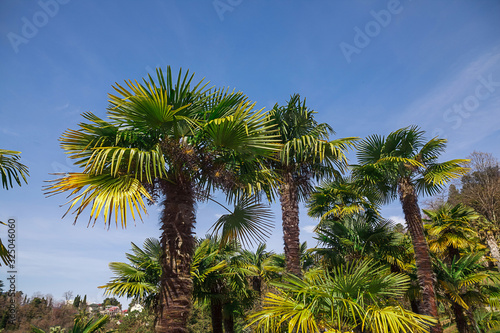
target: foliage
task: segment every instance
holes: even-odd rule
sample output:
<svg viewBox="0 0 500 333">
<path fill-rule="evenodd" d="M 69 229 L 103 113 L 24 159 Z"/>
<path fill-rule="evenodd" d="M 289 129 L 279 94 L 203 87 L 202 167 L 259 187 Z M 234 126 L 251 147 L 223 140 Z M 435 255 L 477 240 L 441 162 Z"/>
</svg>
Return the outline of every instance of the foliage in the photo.
<svg viewBox="0 0 500 333">
<path fill-rule="evenodd" d="M 284 278 L 285 283 L 275 283 L 277 293 L 268 293 L 265 299 L 263 310 L 251 315 L 249 325 L 255 324 L 257 329 L 266 332 L 277 332 L 282 325 L 287 325 L 290 332 L 318 332 L 326 330 L 330 332 L 345 332 L 355 330 L 365 329 L 375 332 L 396 332 L 408 330 L 414 332 L 426 332 L 433 319 L 429 317 L 415 314 L 403 308 L 397 301 L 404 293 L 409 285 L 409 278 L 403 274 L 389 273 L 386 269 L 379 267 L 371 261 L 366 260 L 353 262 L 335 267 L 331 273 L 321 269 L 311 270 L 304 274 L 303 280 L 291 275 Z"/>
<path fill-rule="evenodd" d="M 2 149 L 0 149 L 0 176 L 2 180 L 2 187 L 7 190 L 13 187 L 13 181 L 21 187 L 21 180 L 27 183 L 26 177 L 29 175 L 28 171 L 28 167 L 23 164 L 19 161 L 21 152 Z"/>
<path fill-rule="evenodd" d="M 21 187 L 21 179 L 27 184 L 26 178 L 29 174 L 28 171 L 28 167 L 23 164 L 19 161 L 21 152 L 14 151 L 2 149 L 0 149 L 0 175 L 2 182 L 2 187 L 7 190 L 13 187 L 13 180 Z M 7 266 L 12 261 L 11 256 L 9 252 L 0 239 L 0 267 L 2 262 Z M 6 225 L 4 222 L 0 221 L 0 224 Z"/>
<path fill-rule="evenodd" d="M 98 287 L 105 289 L 105 295 L 114 295 L 120 297 L 124 296 L 142 304 L 152 309 L 157 295 L 161 274 L 160 257 L 162 253 L 160 243 L 156 238 L 149 238 L 144 241 L 143 249 L 139 248 L 136 244 L 132 243 L 132 253 L 126 253 L 126 256 L 130 263 L 113 262 L 108 265 L 115 275 L 110 282 L 105 285 Z"/>
<path fill-rule="evenodd" d="M 319 255 L 327 266 L 331 267 L 351 261 L 368 258 L 372 258 L 381 264 L 385 264 L 399 268 L 398 271 L 406 271 L 411 260 L 408 254 L 410 250 L 408 237 L 400 233 L 393 231 L 393 226 L 391 222 L 365 214 L 354 214 L 350 216 L 346 216 L 339 220 L 325 220 L 316 230 L 316 238 L 320 244 L 312 250 Z"/>
<path fill-rule="evenodd" d="M 430 218 L 425 220 L 425 228 L 428 234 L 428 242 L 431 251 L 436 253 L 443 254 L 451 261 L 455 257 L 458 259 L 460 251 L 468 250 L 472 247 L 475 247 L 478 242 L 477 234 L 473 228 L 474 221 L 478 219 L 479 215 L 472 209 L 461 204 L 453 206 L 445 203 L 435 210 L 422 210 Z"/>
</svg>

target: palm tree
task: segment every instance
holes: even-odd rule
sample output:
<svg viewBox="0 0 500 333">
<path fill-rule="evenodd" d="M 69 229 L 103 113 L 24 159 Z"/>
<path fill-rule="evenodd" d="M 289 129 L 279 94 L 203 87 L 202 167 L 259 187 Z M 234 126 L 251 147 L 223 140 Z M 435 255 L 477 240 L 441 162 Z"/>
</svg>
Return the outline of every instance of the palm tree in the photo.
<svg viewBox="0 0 500 333">
<path fill-rule="evenodd" d="M 446 140 L 435 138 L 428 141 L 424 140 L 424 132 L 415 126 L 403 128 L 391 133 L 386 137 L 375 135 L 369 136 L 361 142 L 358 148 L 357 155 L 360 165 L 356 166 L 353 171 L 356 178 L 365 182 L 366 186 L 377 187 L 380 193 L 385 195 L 386 202 L 392 201 L 399 196 L 414 249 L 418 277 L 423 299 L 423 313 L 438 318 L 438 311 L 435 292 L 431 258 L 425 237 L 418 200 L 418 194 L 431 195 L 437 193 L 447 181 L 457 178 L 466 173 L 467 169 L 459 165 L 467 160 L 452 160 L 440 163 L 437 162 L 439 154 L 443 152 L 446 146 Z M 441 332 L 443 328 L 438 324 L 431 330 L 435 332 Z"/>
<path fill-rule="evenodd" d="M 262 291 L 262 285 L 264 280 L 269 281 L 274 274 L 276 270 L 271 268 L 271 262 L 274 252 L 266 252 L 266 243 L 261 243 L 254 252 L 247 250 L 243 250 L 239 259 L 244 263 L 246 269 L 250 272 L 251 276 L 252 286 L 257 293 L 260 298 Z"/>
<path fill-rule="evenodd" d="M 243 315 L 245 310 L 251 307 L 255 298 L 255 292 L 250 289 L 247 271 L 247 266 L 241 259 L 241 250 L 237 242 L 226 243 L 224 244 L 216 237 L 207 236 L 206 240 L 201 240 L 196 252 L 204 252 L 204 256 L 199 256 L 194 266 L 196 266 L 192 273 L 194 286 L 194 297 L 197 301 L 202 302 L 208 301 L 210 305 L 212 317 L 212 327 L 214 333 L 223 333 L 223 327 L 226 333 L 234 333 L 235 317 Z"/>
<path fill-rule="evenodd" d="M 308 215 L 312 217 L 320 218 L 322 222 L 324 219 L 335 220 L 341 220 L 343 217 L 355 214 L 364 214 L 368 217 L 373 216 L 373 218 L 379 215 L 379 203 L 380 199 L 377 192 L 372 190 L 368 191 L 367 188 L 362 186 L 349 177 L 339 177 L 324 182 L 311 193 L 306 205 L 308 209 Z"/>
<path fill-rule="evenodd" d="M 403 274 L 389 272 L 384 268 L 376 266 L 372 261 L 352 261 L 347 264 L 338 266 L 330 273 L 323 269 L 314 269 L 304 273 L 304 279 L 300 279 L 294 276 L 285 277 L 285 283 L 275 283 L 277 293 L 268 293 L 265 299 L 263 310 L 251 315 L 249 325 L 257 325 L 256 329 L 265 332 L 278 332 L 279 327 L 288 326 L 288 332 L 370 332 L 427 332 L 428 326 L 435 321 L 432 317 L 415 314 L 403 308 L 397 301 L 405 292 L 409 285 L 409 278 Z"/>
<path fill-rule="evenodd" d="M 155 309 L 155 303 L 160 284 L 161 272 L 161 265 L 160 267 L 162 249 L 159 240 L 153 238 L 149 238 L 144 241 L 143 250 L 132 242 L 132 254 L 126 252 L 126 256 L 130 263 L 114 262 L 109 263 L 109 267 L 115 276 L 112 280 L 105 285 L 99 287 L 105 289 L 105 295 L 114 295 L 114 296 L 131 298 L 136 302 L 140 303 L 151 309 Z"/>
<path fill-rule="evenodd" d="M 29 174 L 28 171 L 28 167 L 23 164 L 19 161 L 21 152 L 2 149 L 0 149 L 0 175 L 2 182 L 2 187 L 7 190 L 13 187 L 13 181 L 17 183 L 21 187 L 21 179 L 27 184 L 26 178 Z M 11 262 L 11 257 L 9 252 L 0 239 L 0 267 L 2 261 L 5 265 L 9 265 Z M 1 221 L 0 221 L 0 224 L 8 225 Z"/>
<path fill-rule="evenodd" d="M 422 210 L 430 218 L 423 221 L 427 223 L 424 226 L 429 236 L 428 239 L 430 251 L 440 254 L 444 254 L 447 262 L 449 263 L 460 258 L 460 250 L 468 248 L 478 243 L 477 233 L 473 230 L 472 223 L 479 218 L 479 215 L 472 209 L 460 204 L 453 206 L 445 203 L 436 210 Z"/>
<path fill-rule="evenodd" d="M 469 326 L 476 324 L 472 322 L 468 325 L 466 313 L 470 314 L 472 309 L 483 306 L 491 306 L 490 299 L 490 295 L 494 295 L 498 297 L 500 290 L 498 284 L 500 276 L 498 272 L 487 270 L 481 263 L 485 252 L 470 253 L 460 258 L 454 258 L 450 264 L 436 258 L 435 263 L 435 270 L 437 274 L 438 286 L 438 292 L 442 294 L 444 299 L 450 303 L 454 314 L 455 322 L 460 333 L 465 333 L 469 332 Z M 472 320 L 473 315 L 469 316 Z"/>
<path fill-rule="evenodd" d="M 279 190 L 282 212 L 282 220 L 284 239 L 284 249 L 287 271 L 297 275 L 301 275 L 300 263 L 299 214 L 299 203 L 312 189 L 311 181 L 326 176 L 339 175 L 335 167 L 341 171 L 345 169 L 346 163 L 345 153 L 356 138 L 347 138 L 328 141 L 329 134 L 333 132 L 331 127 L 325 123 L 318 123 L 314 118 L 315 112 L 306 107 L 305 100 L 301 101 L 299 94 L 294 94 L 284 107 L 276 104 L 269 114 L 269 119 L 279 130 L 279 138 L 282 148 L 279 152 L 277 158 L 270 162 L 274 170 L 280 177 L 281 182 Z"/>
<path fill-rule="evenodd" d="M 193 84 L 193 75 L 179 73 L 176 83 L 169 67 L 166 76 L 158 69 L 156 81 L 150 76 L 141 83 L 128 81 L 122 86 L 117 84 L 114 88 L 118 95 L 110 95 L 107 121 L 89 113 L 84 113 L 84 118 L 89 122 L 80 124 L 79 130 L 67 130 L 61 137 L 62 147 L 75 161 L 75 165 L 83 168 L 82 172 L 63 174 L 48 187 L 48 195 L 69 191 L 71 199 L 68 211 L 74 210 L 76 220 L 86 209 L 90 207 L 90 223 L 95 223 L 102 212 L 106 224 L 111 224 L 113 214 L 115 223 L 125 227 L 128 215 L 135 219 L 136 214 L 142 219 L 141 212 L 146 210 L 143 200 L 162 199 L 161 227 L 162 233 L 160 241 L 164 255 L 161 260 L 162 274 L 159 293 L 159 316 L 156 326 L 157 332 L 186 332 L 186 322 L 191 306 L 192 283 L 190 275 L 190 267 L 195 244 L 193 233 L 195 222 L 195 205 L 198 200 L 205 200 L 214 189 L 220 189 L 231 195 L 237 190 L 252 192 L 259 191 L 262 184 L 272 185 L 272 180 L 259 158 L 272 154 L 279 149 L 278 142 L 274 141 L 271 125 L 262 111 L 254 112 L 253 105 L 240 93 L 207 89 L 203 82 Z"/>
<path fill-rule="evenodd" d="M 345 216 L 340 220 L 326 220 L 320 225 L 316 231 L 316 238 L 320 244 L 313 250 L 323 259 L 327 267 L 332 267 L 355 260 L 371 258 L 380 263 L 389 266 L 393 272 L 405 272 L 408 268 L 409 260 L 409 256 L 404 235 L 394 232 L 391 222 L 380 218 L 375 219 L 371 216 L 363 214 L 354 214 L 349 216 Z"/>
</svg>

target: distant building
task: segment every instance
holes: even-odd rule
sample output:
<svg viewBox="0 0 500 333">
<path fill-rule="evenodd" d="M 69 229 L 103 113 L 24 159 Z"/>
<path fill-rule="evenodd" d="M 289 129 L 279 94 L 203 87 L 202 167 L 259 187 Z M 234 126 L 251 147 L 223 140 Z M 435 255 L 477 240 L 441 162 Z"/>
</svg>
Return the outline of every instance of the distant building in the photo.
<svg viewBox="0 0 500 333">
<path fill-rule="evenodd" d="M 130 309 L 130 313 L 131 312 L 135 311 L 142 312 L 144 308 L 142 305 L 138 304 L 134 304 Z"/>
</svg>

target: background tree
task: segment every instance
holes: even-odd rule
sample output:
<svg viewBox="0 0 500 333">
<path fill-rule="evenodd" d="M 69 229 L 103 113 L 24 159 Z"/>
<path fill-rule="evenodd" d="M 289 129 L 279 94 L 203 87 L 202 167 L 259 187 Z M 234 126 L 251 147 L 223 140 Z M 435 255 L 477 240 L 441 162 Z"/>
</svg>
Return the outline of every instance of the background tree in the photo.
<svg viewBox="0 0 500 333">
<path fill-rule="evenodd" d="M 63 293 L 63 296 L 66 301 L 67 302 L 73 298 L 73 291 L 67 291 Z"/>
<path fill-rule="evenodd" d="M 280 147 L 273 138 L 271 125 L 262 111 L 254 112 L 252 105 L 242 93 L 230 93 L 226 90 L 210 90 L 201 82 L 193 84 L 193 75 L 179 73 L 176 82 L 168 66 L 165 77 L 161 70 L 157 70 L 157 81 L 150 76 L 141 83 L 129 81 L 123 86 L 114 87 L 118 95 L 110 95 L 110 106 L 108 110 L 108 120 L 103 120 L 90 113 L 85 113 L 84 118 L 89 122 L 81 124 L 79 130 L 68 130 L 61 136 L 62 146 L 83 172 L 65 174 L 48 188 L 50 194 L 70 191 L 72 198 L 70 209 L 75 209 L 76 218 L 83 213 L 86 207 L 91 208 L 90 219 L 96 221 L 102 210 L 106 224 L 112 223 L 112 214 L 125 228 L 128 213 L 134 218 L 145 210 L 143 199 L 162 199 L 162 211 L 160 215 L 162 235 L 160 240 L 164 254 L 161 261 L 162 273 L 159 295 L 159 317 L 156 323 L 158 332 L 186 332 L 186 323 L 191 306 L 192 285 L 190 267 L 195 244 L 193 233 L 195 222 L 195 203 L 199 200 L 205 200 L 214 189 L 221 189 L 231 195 L 237 190 L 252 192 L 260 190 L 260 184 L 273 182 L 260 159 L 275 152 Z"/>
<path fill-rule="evenodd" d="M 412 240 L 417 268 L 417 272 L 423 300 L 423 313 L 438 318 L 438 311 L 435 292 L 431 258 L 424 232 L 418 200 L 418 194 L 434 195 L 450 180 L 459 177 L 468 170 L 460 165 L 466 160 L 453 160 L 441 163 L 437 162 L 438 156 L 445 150 L 446 140 L 436 138 L 426 141 L 424 137 L 424 132 L 415 126 L 403 128 L 391 133 L 386 137 L 375 135 L 370 136 L 363 140 L 358 147 L 357 155 L 359 163 L 354 170 L 355 177 L 365 182 L 365 186 L 376 187 L 388 202 L 395 199 L 399 196 L 402 206 L 408 230 Z M 442 332 L 441 326 L 438 324 L 432 328 L 432 332 Z"/>
<path fill-rule="evenodd" d="M 471 170 L 460 179 L 461 188 L 459 189 L 454 185 L 449 186 L 448 201 L 453 204 L 462 203 L 471 207 L 485 218 L 478 220 L 476 226 L 488 245 L 492 256 L 496 261 L 497 266 L 500 271 L 500 253 L 497 239 L 500 228 L 500 168 L 498 160 L 492 154 L 488 153 L 474 151 L 469 157 L 470 161 L 467 165 Z"/>
<path fill-rule="evenodd" d="M 279 129 L 279 140 L 282 146 L 275 161 L 271 160 L 272 169 L 278 174 L 281 182 L 279 190 L 282 212 L 282 220 L 284 239 L 284 249 L 287 271 L 297 275 L 301 276 L 300 260 L 299 201 L 303 200 L 312 189 L 311 181 L 314 179 L 318 180 L 323 177 L 337 175 L 339 170 L 344 170 L 347 163 L 345 154 L 356 138 L 346 138 L 329 141 L 329 134 L 334 132 L 327 123 L 318 123 L 314 118 L 315 112 L 306 107 L 305 100 L 301 101 L 299 94 L 293 94 L 284 107 L 276 104 L 269 114 L 269 121 Z"/>
</svg>

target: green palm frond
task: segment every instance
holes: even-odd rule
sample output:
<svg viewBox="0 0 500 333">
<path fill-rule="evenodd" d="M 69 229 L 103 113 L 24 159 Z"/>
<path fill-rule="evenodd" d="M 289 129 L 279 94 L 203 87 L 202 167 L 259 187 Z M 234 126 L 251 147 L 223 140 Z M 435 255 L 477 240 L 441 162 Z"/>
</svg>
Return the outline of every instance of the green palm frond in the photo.
<svg viewBox="0 0 500 333">
<path fill-rule="evenodd" d="M 370 306 L 366 313 L 363 328 L 367 328 L 372 332 L 376 333 L 395 332 L 419 332 L 424 333 L 428 332 L 429 328 L 438 321 L 430 317 L 416 314 L 407 310 L 400 306 L 391 306 L 380 308 L 376 306 Z"/>
<path fill-rule="evenodd" d="M 135 221 L 135 210 L 142 220 L 141 210 L 147 212 L 143 200 L 144 197 L 152 201 L 152 198 L 140 182 L 140 181 L 127 175 L 116 177 L 116 178 L 106 174 L 100 175 L 93 175 L 82 173 L 69 173 L 58 179 L 51 181 L 53 184 L 46 187 L 48 195 L 69 191 L 74 198 L 68 202 L 70 205 L 65 215 L 75 207 L 75 222 L 87 207 L 91 208 L 89 223 L 94 219 L 94 225 L 103 210 L 104 222 L 110 226 L 112 216 L 115 215 L 115 222 L 118 226 L 118 218 L 123 228 L 127 222 L 127 213 L 130 211 Z"/>
<path fill-rule="evenodd" d="M 2 183 L 2 187 L 7 190 L 13 187 L 13 182 L 17 183 L 20 187 L 23 180 L 27 184 L 26 176 L 29 176 L 28 167 L 23 164 L 19 161 L 21 152 L 2 149 L 0 149 L 0 172 Z"/>
<path fill-rule="evenodd" d="M 449 181 L 453 179 L 459 178 L 467 173 L 469 169 L 462 166 L 460 166 L 469 160 L 463 159 L 456 159 L 441 163 L 435 163 L 427 167 L 427 168 L 423 173 L 423 179 L 426 184 L 434 186 L 441 186 L 445 184 Z"/>
<path fill-rule="evenodd" d="M 116 177 L 121 173 L 125 173 L 133 176 L 141 181 L 146 181 L 150 184 L 156 178 L 165 176 L 165 160 L 158 144 L 153 150 L 146 151 L 136 148 L 108 147 L 101 147 L 93 149 L 93 153 L 86 168 L 85 172 L 96 175 L 105 173 L 109 173 L 111 176 Z"/>
<path fill-rule="evenodd" d="M 246 102 L 241 104 L 234 106 L 230 114 L 224 117 L 215 118 L 210 120 L 204 125 L 203 129 L 212 144 L 216 147 L 221 147 L 233 151 L 233 154 L 250 155 L 253 157 L 257 154 L 264 155 L 270 155 L 278 151 L 280 147 L 277 132 L 275 126 L 267 119 L 267 115 L 261 110 L 253 113 L 254 103 Z"/>
<path fill-rule="evenodd" d="M 152 129 L 159 130 L 175 138 L 179 138 L 191 132 L 197 125 L 196 119 L 200 119 L 200 112 L 205 99 L 209 96 L 206 89 L 207 84 L 203 84 L 203 79 L 195 85 L 191 85 L 195 74 L 189 75 L 189 70 L 182 76 L 182 70 L 179 71 L 177 82 L 174 83 L 170 67 L 167 67 L 166 78 L 161 69 L 157 69 L 157 80 L 155 81 L 151 76 L 141 84 L 137 82 L 125 81 L 125 87 L 117 84 L 114 88 L 119 95 L 109 95 L 112 108 L 109 109 L 109 117 L 119 125 L 127 127 Z"/>
<path fill-rule="evenodd" d="M 235 204 L 234 211 L 229 214 L 222 215 L 212 226 L 213 234 L 220 234 L 222 246 L 237 240 L 246 245 L 253 244 L 254 240 L 263 243 L 270 233 L 270 230 L 274 227 L 273 216 L 268 207 L 260 203 L 256 202 L 254 198 L 249 197 L 242 199 Z"/>
</svg>

